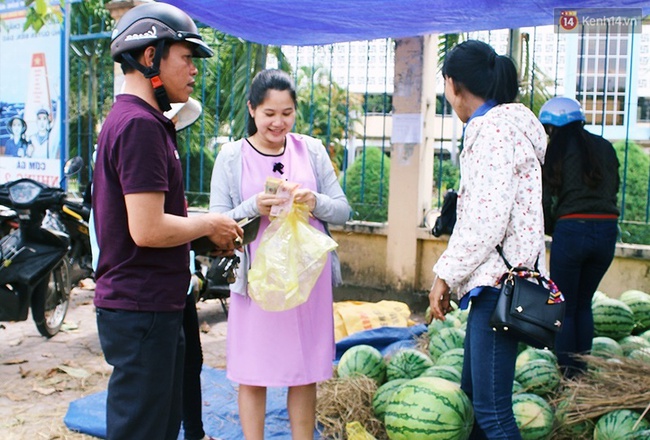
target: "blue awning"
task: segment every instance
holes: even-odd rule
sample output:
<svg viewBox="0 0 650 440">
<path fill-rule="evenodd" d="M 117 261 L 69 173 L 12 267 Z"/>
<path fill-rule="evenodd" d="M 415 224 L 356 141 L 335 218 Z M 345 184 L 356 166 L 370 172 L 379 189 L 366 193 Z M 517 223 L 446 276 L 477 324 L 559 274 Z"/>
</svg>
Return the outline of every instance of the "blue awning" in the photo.
<svg viewBox="0 0 650 440">
<path fill-rule="evenodd" d="M 583 8 L 606 8 L 616 14 L 612 0 L 583 0 L 576 2 L 553 0 L 461 0 L 448 1 L 436 0 L 164 0 L 185 11 L 197 21 L 221 31 L 253 42 L 271 45 L 318 45 L 349 41 L 416 36 L 434 33 L 454 33 L 555 24 L 554 9 L 574 10 L 576 6 Z M 650 14 L 650 1 L 620 0 L 615 3 L 616 8 L 641 8 L 643 17 Z"/>
</svg>

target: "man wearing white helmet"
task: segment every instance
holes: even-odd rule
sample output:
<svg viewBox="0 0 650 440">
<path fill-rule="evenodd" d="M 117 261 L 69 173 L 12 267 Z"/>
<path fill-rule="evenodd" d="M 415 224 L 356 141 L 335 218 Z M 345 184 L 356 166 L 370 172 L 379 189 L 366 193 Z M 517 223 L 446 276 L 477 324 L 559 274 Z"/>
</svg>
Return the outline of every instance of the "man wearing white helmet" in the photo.
<svg viewBox="0 0 650 440">
<path fill-rule="evenodd" d="M 544 212 L 546 233 L 553 236 L 550 258 L 550 276 L 564 295 L 566 302 L 566 314 L 562 328 L 556 338 L 555 350 L 565 377 L 571 378 L 586 371 L 586 364 L 574 355 L 587 354 L 591 348 L 594 331 L 591 301 L 595 291 L 613 259 L 618 233 L 618 220 L 617 194 L 619 186 L 619 163 L 611 142 L 584 129 L 585 116 L 579 102 L 572 98 L 564 97 L 554 97 L 544 104 L 540 111 L 539 119 L 550 136 L 542 171 Z"/>
<path fill-rule="evenodd" d="M 147 3 L 129 10 L 118 22 L 112 36 L 111 55 L 121 66 L 125 75 L 123 94 L 118 95 L 99 135 L 92 196 L 94 220 L 100 252 L 96 273 L 95 303 L 99 338 L 107 362 L 114 367 L 108 386 L 107 407 L 107 440 L 177 440 L 182 414 L 181 394 L 185 345 L 182 323 L 189 280 L 189 241 L 207 235 L 224 255 L 233 253 L 243 232 L 233 219 L 217 214 L 188 217 L 183 185 L 183 174 L 177 146 L 174 123 L 162 114 L 171 108 L 170 104 L 186 102 L 191 94 L 198 71 L 192 57 L 211 57 L 213 52 L 203 41 L 192 19 L 178 8 L 164 3 Z"/>
</svg>

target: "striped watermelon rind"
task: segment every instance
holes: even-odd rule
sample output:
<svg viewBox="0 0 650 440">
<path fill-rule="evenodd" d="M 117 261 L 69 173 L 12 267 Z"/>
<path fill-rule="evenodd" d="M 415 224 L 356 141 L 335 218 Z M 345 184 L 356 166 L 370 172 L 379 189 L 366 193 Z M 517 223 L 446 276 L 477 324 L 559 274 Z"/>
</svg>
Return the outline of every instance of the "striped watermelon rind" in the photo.
<svg viewBox="0 0 650 440">
<path fill-rule="evenodd" d="M 465 331 L 455 327 L 453 328 L 443 328 L 436 334 L 430 335 L 429 343 L 428 347 L 429 353 L 432 359 L 436 359 L 443 353 L 455 348 L 463 348 L 465 336 Z"/>
<path fill-rule="evenodd" d="M 553 429 L 554 413 L 549 403 L 543 398 L 535 394 L 529 393 L 523 393 L 513 396 L 513 411 L 517 425 L 523 440 L 545 440 L 549 438 Z"/>
<path fill-rule="evenodd" d="M 386 364 L 382 355 L 379 350 L 369 345 L 362 344 L 353 346 L 344 352 L 339 361 L 337 368 L 338 377 L 344 378 L 348 377 L 352 377 L 356 375 L 364 375 L 375 380 L 379 386 L 383 384 L 386 378 Z"/>
<path fill-rule="evenodd" d="M 516 359 L 516 368 L 520 367 L 524 364 L 530 361 L 540 359 L 544 359 L 549 361 L 557 365 L 557 358 L 555 354 L 551 351 L 546 349 L 541 349 L 530 347 L 519 353 Z"/>
<path fill-rule="evenodd" d="M 450 366 L 454 368 L 462 374 L 463 361 L 464 357 L 464 349 L 460 348 L 456 348 L 447 351 L 441 354 L 435 361 L 435 365 L 446 365 Z"/>
<path fill-rule="evenodd" d="M 433 365 L 433 362 L 428 355 L 416 349 L 408 348 L 397 350 L 388 360 L 386 370 L 387 380 L 390 381 L 396 379 L 412 379 L 418 377 L 427 369 Z"/>
<path fill-rule="evenodd" d="M 620 339 L 631 334 L 635 324 L 633 313 L 631 309 L 623 302 L 616 299 L 608 298 L 597 302 L 592 305 L 592 309 L 594 324 L 594 336 L 606 336 L 616 340 Z"/>
<path fill-rule="evenodd" d="M 650 342 L 640 336 L 630 335 L 625 337 L 618 341 L 619 344 L 622 349 L 624 356 L 628 356 L 633 351 L 637 349 L 646 347 L 650 347 Z"/>
<path fill-rule="evenodd" d="M 650 429 L 650 422 L 642 418 L 638 412 L 626 409 L 622 409 L 609 412 L 601 416 L 595 424 L 593 440 L 609 440 L 635 438 L 634 434 L 644 430 Z"/>
<path fill-rule="evenodd" d="M 650 295 L 644 292 L 636 290 L 628 290 L 621 295 L 619 299 L 627 305 L 632 310 L 635 323 L 633 333 L 638 334 L 650 329 Z"/>
<path fill-rule="evenodd" d="M 632 351 L 630 353 L 628 357 L 631 359 L 640 361 L 645 362 L 650 364 L 650 347 L 642 347 L 644 348 L 639 348 Z"/>
<path fill-rule="evenodd" d="M 515 369 L 515 380 L 520 382 L 525 392 L 536 394 L 540 396 L 545 396 L 555 391 L 558 387 L 561 381 L 561 374 L 557 365 L 545 359 L 537 359 L 528 362 Z"/>
<path fill-rule="evenodd" d="M 601 357 L 606 359 L 614 356 L 623 357 L 623 350 L 617 341 L 611 338 L 602 336 L 598 336 L 593 338 L 592 342 L 591 355 Z"/>
<path fill-rule="evenodd" d="M 451 381 L 455 383 L 460 384 L 461 380 L 461 373 L 455 368 L 451 366 L 447 365 L 434 365 L 423 372 L 419 377 L 437 377 Z"/>
<path fill-rule="evenodd" d="M 561 434 L 563 437 L 570 438 L 578 438 L 582 439 L 587 438 L 592 439 L 595 422 L 589 418 L 576 423 L 568 424 L 565 419 L 568 411 L 573 399 L 575 396 L 571 394 L 565 394 L 558 399 L 558 403 L 555 409 L 555 419 L 558 430 L 557 434 Z"/>
<path fill-rule="evenodd" d="M 396 380 L 389 381 L 383 384 L 378 388 L 373 396 L 372 402 L 374 414 L 379 420 L 383 421 L 386 409 L 389 402 L 395 392 L 402 387 L 403 384 L 409 381 L 409 379 L 394 379 Z"/>
<path fill-rule="evenodd" d="M 440 378 L 432 377 L 420 377 L 409 381 L 393 394 L 385 412 L 384 421 L 388 437 L 392 440 L 427 440 L 431 439 L 452 440 L 466 440 L 470 435 L 474 421 L 474 415 L 470 400 L 457 384 Z"/>
</svg>

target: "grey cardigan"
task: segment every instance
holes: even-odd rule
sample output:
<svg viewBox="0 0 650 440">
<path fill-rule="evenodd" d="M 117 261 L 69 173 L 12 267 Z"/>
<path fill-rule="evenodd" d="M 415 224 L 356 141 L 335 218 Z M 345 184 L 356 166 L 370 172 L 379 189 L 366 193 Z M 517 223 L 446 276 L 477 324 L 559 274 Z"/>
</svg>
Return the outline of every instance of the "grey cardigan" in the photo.
<svg viewBox="0 0 650 440">
<path fill-rule="evenodd" d="M 215 161 L 211 180 L 210 203 L 209 211 L 222 213 L 234 219 L 240 219 L 254 216 L 259 214 L 256 202 L 256 195 L 245 200 L 241 201 L 241 179 L 242 165 L 241 148 L 243 140 L 232 142 L 222 145 Z M 316 198 L 316 205 L 312 214 L 322 222 L 328 232 L 328 224 L 344 224 L 351 216 L 351 210 L 346 197 L 340 186 L 329 157 L 321 141 L 305 135 L 291 133 L 287 135 L 303 141 L 307 146 L 311 164 L 317 183 L 317 190 L 314 194 Z M 247 273 L 250 266 L 248 251 L 246 247 L 244 252 L 236 252 L 241 260 L 237 273 L 237 277 L 230 290 L 234 293 L 247 295 Z M 332 279 L 334 285 L 339 285 L 341 281 L 340 263 L 336 252 L 332 252 Z"/>
</svg>

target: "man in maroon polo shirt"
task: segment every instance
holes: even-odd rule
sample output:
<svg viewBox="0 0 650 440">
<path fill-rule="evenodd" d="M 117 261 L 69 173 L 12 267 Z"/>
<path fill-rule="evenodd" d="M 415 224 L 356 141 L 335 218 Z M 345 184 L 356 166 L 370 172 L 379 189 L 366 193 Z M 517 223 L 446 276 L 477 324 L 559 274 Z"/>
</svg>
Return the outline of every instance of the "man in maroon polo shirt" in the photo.
<svg viewBox="0 0 650 440">
<path fill-rule="evenodd" d="M 182 405 L 181 395 L 184 353 L 183 314 L 189 280 L 189 241 L 207 235 L 224 254 L 232 253 L 243 232 L 233 219 L 215 213 L 187 218 L 181 165 L 177 148 L 174 124 L 162 114 L 173 103 L 187 101 L 193 89 L 194 79 L 198 72 L 192 57 L 210 57 L 213 52 L 202 40 L 194 23 L 182 10 L 164 3 L 147 3 L 131 9 L 121 18 L 113 32 L 111 50 L 112 59 L 121 64 L 125 77 L 123 94 L 118 95 L 99 136 L 92 197 L 95 225 L 100 252 L 96 276 L 95 300 L 99 337 L 106 361 L 114 367 L 108 386 L 107 411 L 107 439 L 176 440 L 180 428 Z"/>
</svg>

